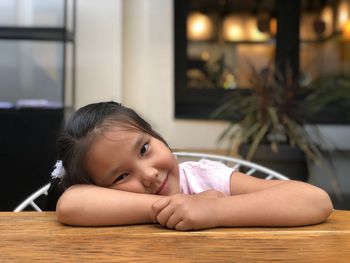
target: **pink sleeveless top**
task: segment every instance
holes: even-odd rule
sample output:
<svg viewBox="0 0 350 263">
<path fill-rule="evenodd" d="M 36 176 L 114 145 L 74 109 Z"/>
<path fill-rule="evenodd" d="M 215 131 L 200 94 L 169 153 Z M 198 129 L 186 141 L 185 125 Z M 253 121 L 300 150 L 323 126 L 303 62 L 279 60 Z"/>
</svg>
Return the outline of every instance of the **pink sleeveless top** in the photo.
<svg viewBox="0 0 350 263">
<path fill-rule="evenodd" d="M 230 168 L 223 164 L 219 162 L 207 160 L 201 160 L 197 162 L 185 162 L 179 164 L 180 178 L 180 192 L 184 194 L 195 194 L 211 189 L 217 190 L 223 193 L 228 196 L 230 195 L 230 179 L 234 169 Z"/>
</svg>

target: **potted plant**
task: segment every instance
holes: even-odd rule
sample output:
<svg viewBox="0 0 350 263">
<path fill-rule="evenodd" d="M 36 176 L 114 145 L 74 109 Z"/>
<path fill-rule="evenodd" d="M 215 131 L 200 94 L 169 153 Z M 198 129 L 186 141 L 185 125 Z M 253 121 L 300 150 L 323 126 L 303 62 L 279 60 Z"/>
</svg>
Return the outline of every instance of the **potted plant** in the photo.
<svg viewBox="0 0 350 263">
<path fill-rule="evenodd" d="M 318 131 L 316 125 L 308 125 L 308 117 L 318 112 L 328 104 L 346 96 L 350 99 L 350 78 L 341 79 L 342 85 L 333 90 L 330 95 L 330 88 L 335 87 L 324 81 L 310 85 L 305 89 L 300 89 L 298 80 L 288 68 L 282 75 L 272 64 L 259 72 L 251 65 L 250 81 L 252 90 L 248 93 L 234 93 L 225 99 L 221 106 L 216 109 L 212 116 L 223 118 L 236 115 L 236 119 L 228 118 L 229 124 L 219 137 L 219 141 L 229 139 L 229 150 L 234 145 L 239 146 L 239 152 L 245 158 L 270 167 L 293 178 L 306 181 L 308 173 L 306 160 L 320 164 L 325 160 L 322 147 L 324 140 Z M 285 164 L 281 158 L 287 157 Z M 281 166 L 275 168 L 274 164 Z M 316 141 L 316 135 L 320 138 Z M 295 178 L 295 174 L 301 176 Z"/>
</svg>

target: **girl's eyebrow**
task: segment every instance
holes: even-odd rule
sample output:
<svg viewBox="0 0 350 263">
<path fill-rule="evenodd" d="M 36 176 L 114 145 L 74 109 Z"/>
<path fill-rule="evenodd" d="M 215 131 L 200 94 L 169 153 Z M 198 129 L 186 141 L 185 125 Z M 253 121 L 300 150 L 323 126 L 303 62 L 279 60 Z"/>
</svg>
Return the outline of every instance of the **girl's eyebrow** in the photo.
<svg viewBox="0 0 350 263">
<path fill-rule="evenodd" d="M 139 149 L 144 140 L 145 135 L 144 133 L 140 133 L 138 136 L 137 140 L 135 142 L 133 147 L 133 151 L 135 151 Z"/>
</svg>

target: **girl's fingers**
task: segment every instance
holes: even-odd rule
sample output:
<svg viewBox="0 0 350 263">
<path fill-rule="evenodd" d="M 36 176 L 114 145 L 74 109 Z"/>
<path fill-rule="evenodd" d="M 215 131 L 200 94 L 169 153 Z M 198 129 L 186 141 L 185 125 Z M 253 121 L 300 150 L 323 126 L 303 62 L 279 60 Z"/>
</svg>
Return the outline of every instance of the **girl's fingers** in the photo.
<svg viewBox="0 0 350 263">
<path fill-rule="evenodd" d="M 170 217 L 173 215 L 174 211 L 174 210 L 169 207 L 171 206 L 167 206 L 161 210 L 156 217 L 157 222 L 161 225 L 163 226 L 167 226 L 167 223 Z"/>
<path fill-rule="evenodd" d="M 151 210 L 151 215 L 153 222 L 157 223 L 158 222 L 157 217 L 160 212 L 166 207 L 168 206 L 170 202 L 170 198 L 162 198 L 153 203 Z"/>
<path fill-rule="evenodd" d="M 174 229 L 177 224 L 182 221 L 182 218 L 178 217 L 174 212 L 168 219 L 166 223 L 166 227 L 172 229 Z"/>
<path fill-rule="evenodd" d="M 182 231 L 191 230 L 191 229 L 188 225 L 187 226 L 183 220 L 181 220 L 175 225 L 174 229 L 178 231 Z"/>
</svg>

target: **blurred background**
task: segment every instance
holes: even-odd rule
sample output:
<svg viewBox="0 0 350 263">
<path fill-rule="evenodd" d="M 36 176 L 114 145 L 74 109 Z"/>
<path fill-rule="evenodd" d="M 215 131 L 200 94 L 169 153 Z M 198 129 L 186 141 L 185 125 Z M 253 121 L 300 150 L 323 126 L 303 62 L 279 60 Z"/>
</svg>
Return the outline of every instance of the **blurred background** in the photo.
<svg viewBox="0 0 350 263">
<path fill-rule="evenodd" d="M 322 134 L 321 150 L 325 153 L 327 166 L 306 162 L 308 176 L 306 180 L 327 190 L 332 196 L 337 208 L 350 209 L 349 139 L 350 129 L 349 85 L 350 61 L 350 0 L 187 0 L 1 0 L 0 5 L 0 158 L 1 166 L 0 211 L 11 210 L 30 193 L 49 181 L 49 175 L 55 162 L 55 140 L 65 121 L 74 110 L 89 103 L 108 100 L 115 100 L 135 109 L 159 131 L 174 150 L 186 150 L 244 156 L 227 137 L 218 144 L 218 139 L 229 123 L 240 122 L 242 113 L 235 111 L 224 117 L 213 117 L 212 113 L 231 97 L 239 98 L 251 96 L 256 88 L 252 86 L 252 76 L 264 74 L 271 65 L 287 80 L 290 74 L 299 92 L 293 97 L 293 110 L 308 104 L 307 96 L 315 92 L 322 109 L 303 117 L 301 124 L 317 139 Z M 289 94 L 282 86 L 283 94 Z M 313 134 L 315 125 L 319 129 Z"/>
</svg>

